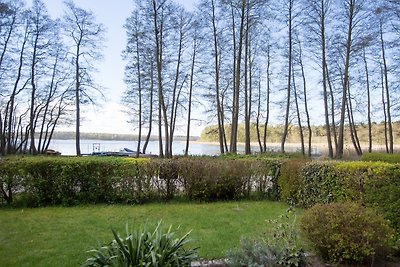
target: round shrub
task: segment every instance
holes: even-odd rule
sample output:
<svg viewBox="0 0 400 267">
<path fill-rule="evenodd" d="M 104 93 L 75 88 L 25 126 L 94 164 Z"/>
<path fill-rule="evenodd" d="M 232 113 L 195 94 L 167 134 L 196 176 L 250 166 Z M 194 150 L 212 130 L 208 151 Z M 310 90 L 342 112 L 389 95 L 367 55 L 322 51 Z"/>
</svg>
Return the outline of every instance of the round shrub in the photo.
<svg viewBox="0 0 400 267">
<path fill-rule="evenodd" d="M 301 221 L 301 228 L 307 239 L 309 239 L 316 252 L 325 261 L 336 263 L 360 263 L 372 258 L 377 254 L 384 253 L 388 246 L 389 240 L 393 234 L 393 230 L 389 227 L 388 223 L 381 215 L 376 213 L 373 209 L 367 208 L 359 204 L 351 202 L 343 203 L 318 204 L 306 211 Z"/>
</svg>

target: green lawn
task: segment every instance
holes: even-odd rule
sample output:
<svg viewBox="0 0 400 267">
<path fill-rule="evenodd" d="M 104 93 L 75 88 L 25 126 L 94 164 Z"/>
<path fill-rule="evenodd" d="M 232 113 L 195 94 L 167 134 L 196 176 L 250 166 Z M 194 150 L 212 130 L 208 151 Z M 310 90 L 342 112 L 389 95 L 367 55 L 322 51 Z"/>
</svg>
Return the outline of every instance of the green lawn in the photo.
<svg viewBox="0 0 400 267">
<path fill-rule="evenodd" d="M 151 204 L 131 206 L 116 205 L 112 206 L 105 206 L 55 207 L 31 209 L 0 209 L 0 266 L 4 267 L 9 266 L 79 266 L 90 255 L 85 252 L 92 248 L 111 241 L 112 237 L 111 228 L 117 229 L 123 235 L 126 223 L 133 226 L 147 222 L 154 225 L 161 219 L 166 226 L 172 224 L 175 230 L 180 225 L 178 232 L 183 234 L 192 229 L 191 238 L 195 240 L 192 245 L 200 247 L 199 253 L 200 257 L 209 259 L 224 257 L 226 251 L 238 245 L 241 236 L 255 237 L 263 235 L 267 230 L 268 225 L 267 220 L 276 218 L 285 212 L 288 206 L 282 203 L 262 201 L 250 202 L 223 202 L 207 204 L 192 204 L 186 203 L 172 204 Z"/>
</svg>

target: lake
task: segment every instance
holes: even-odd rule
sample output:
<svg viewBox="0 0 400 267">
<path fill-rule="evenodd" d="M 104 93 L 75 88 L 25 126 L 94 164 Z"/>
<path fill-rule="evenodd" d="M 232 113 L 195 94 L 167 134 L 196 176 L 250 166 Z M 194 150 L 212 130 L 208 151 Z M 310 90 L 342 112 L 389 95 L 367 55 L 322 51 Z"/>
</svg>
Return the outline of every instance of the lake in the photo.
<svg viewBox="0 0 400 267">
<path fill-rule="evenodd" d="M 87 140 L 81 140 L 81 154 L 90 154 L 93 152 L 117 152 L 123 148 L 128 148 L 136 151 L 137 145 L 137 141 L 122 141 L 100 140 L 91 139 Z M 189 155 L 219 155 L 219 145 L 205 144 L 201 143 L 191 142 L 189 148 Z M 63 155 L 76 155 L 75 140 L 59 140 L 55 139 L 51 141 L 49 148 L 59 151 Z M 186 142 L 182 141 L 175 141 L 173 144 L 173 155 L 183 155 L 186 147 Z M 159 155 L 158 141 L 150 141 L 147 148 L 146 153 L 150 154 Z M 142 141 L 142 146 L 144 143 Z"/>
<path fill-rule="evenodd" d="M 119 141 L 107 140 L 85 139 L 81 141 L 81 154 L 90 154 L 93 152 L 117 152 L 123 148 L 128 148 L 136 151 L 137 143 L 136 141 Z M 197 142 L 191 142 L 189 146 L 189 155 L 208 155 L 212 156 L 220 154 L 219 150 L 219 146 L 217 143 L 213 144 Z M 49 148 L 59 151 L 63 155 L 76 155 L 75 140 L 63 140 L 53 139 L 50 144 Z M 173 155 L 183 155 L 185 150 L 186 142 L 182 141 L 175 141 L 173 144 Z M 159 155 L 158 141 L 150 141 L 147 148 L 146 153 L 155 155 Z M 268 144 L 268 151 L 279 151 L 280 147 L 279 144 Z M 299 151 L 299 145 L 289 146 L 286 149 L 287 152 L 294 152 Z M 240 153 L 244 152 L 244 145 L 238 145 L 238 152 Z M 260 148 L 256 147 L 252 147 L 252 151 L 258 152 Z M 313 148 L 313 154 L 317 154 L 319 153 L 318 149 Z"/>
</svg>

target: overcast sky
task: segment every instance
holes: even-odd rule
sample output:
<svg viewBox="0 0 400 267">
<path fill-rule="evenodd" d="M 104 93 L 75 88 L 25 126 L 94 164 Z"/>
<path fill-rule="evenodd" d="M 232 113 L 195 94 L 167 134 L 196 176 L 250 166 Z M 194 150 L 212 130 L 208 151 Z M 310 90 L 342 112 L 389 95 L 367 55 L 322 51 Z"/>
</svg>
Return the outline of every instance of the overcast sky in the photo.
<svg viewBox="0 0 400 267">
<path fill-rule="evenodd" d="M 99 72 L 95 75 L 97 83 L 106 88 L 105 92 L 106 100 L 100 107 L 85 107 L 86 112 L 84 114 L 85 119 L 81 124 L 82 132 L 128 133 L 133 133 L 133 127 L 126 122 L 128 118 L 121 111 L 121 99 L 122 93 L 126 88 L 124 81 L 124 69 L 125 63 L 121 57 L 121 53 L 126 44 L 126 33 L 123 27 L 126 19 L 130 14 L 133 9 L 133 0 L 74 0 L 75 5 L 85 9 L 90 10 L 95 14 L 97 21 L 103 23 L 107 31 L 104 53 L 104 59 L 98 65 Z M 64 10 L 63 0 L 43 0 L 53 18 L 62 17 Z M 189 10 L 193 10 L 197 0 L 175 0 Z M 194 127 L 193 131 L 190 135 L 199 135 L 202 127 Z M 27 0 L 29 6 L 32 0 Z M 62 130 L 69 130 L 64 128 Z M 71 127 L 70 130 L 75 128 Z"/>
</svg>

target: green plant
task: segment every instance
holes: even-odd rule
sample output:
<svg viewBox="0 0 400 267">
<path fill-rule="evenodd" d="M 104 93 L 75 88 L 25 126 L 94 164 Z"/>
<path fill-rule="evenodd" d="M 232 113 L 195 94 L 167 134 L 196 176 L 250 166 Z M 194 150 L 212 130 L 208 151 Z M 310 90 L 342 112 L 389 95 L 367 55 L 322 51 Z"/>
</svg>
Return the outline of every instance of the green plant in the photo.
<svg viewBox="0 0 400 267">
<path fill-rule="evenodd" d="M 284 161 L 283 160 L 278 180 L 278 184 L 280 192 L 280 198 L 285 201 L 292 205 L 296 205 L 299 201 L 297 191 L 303 186 L 303 182 L 301 174 L 301 170 L 306 164 L 310 160 L 304 159 L 289 159 Z"/>
<path fill-rule="evenodd" d="M 400 163 L 400 154 L 396 153 L 397 154 L 378 153 L 365 153 L 367 154 L 363 154 L 361 158 L 362 161 L 378 161 L 392 163 Z"/>
<path fill-rule="evenodd" d="M 190 263 L 197 258 L 196 249 L 186 249 L 185 246 L 191 241 L 187 238 L 190 232 L 179 238 L 177 238 L 170 225 L 167 231 L 163 231 L 161 220 L 153 231 L 149 231 L 146 226 L 130 232 L 127 226 L 126 233 L 126 237 L 121 238 L 113 229 L 114 240 L 109 244 L 98 249 L 91 250 L 92 256 L 82 266 L 98 267 L 103 266 L 122 266 L 126 267 L 147 266 L 161 266 L 165 267 L 186 266 L 190 266 Z"/>
<path fill-rule="evenodd" d="M 268 266 L 275 267 L 279 266 L 278 263 L 276 252 L 273 248 L 259 240 L 253 240 L 245 238 L 242 238 L 240 242 L 240 246 L 238 249 L 227 252 L 227 262 L 228 266 L 233 267 L 241 267 L 245 266 L 250 267 L 261 267 Z"/>
<path fill-rule="evenodd" d="M 252 266 L 256 267 L 261 266 L 274 266 L 297 267 L 307 266 L 307 264 L 305 255 L 298 238 L 298 232 L 296 228 L 296 221 L 297 215 L 290 207 L 286 213 L 275 220 L 269 220 L 271 230 L 267 233 L 264 239 L 260 240 L 256 240 L 242 239 L 239 248 L 228 253 L 228 266 Z"/>
<path fill-rule="evenodd" d="M 392 237 L 393 232 L 388 223 L 383 217 L 372 209 L 364 207 L 357 203 L 348 202 L 344 203 L 318 204 L 306 211 L 301 220 L 301 228 L 306 237 L 319 255 L 326 261 L 336 263 L 359 263 L 373 257 L 379 253 L 384 253 L 388 246 L 389 239 Z"/>
</svg>

